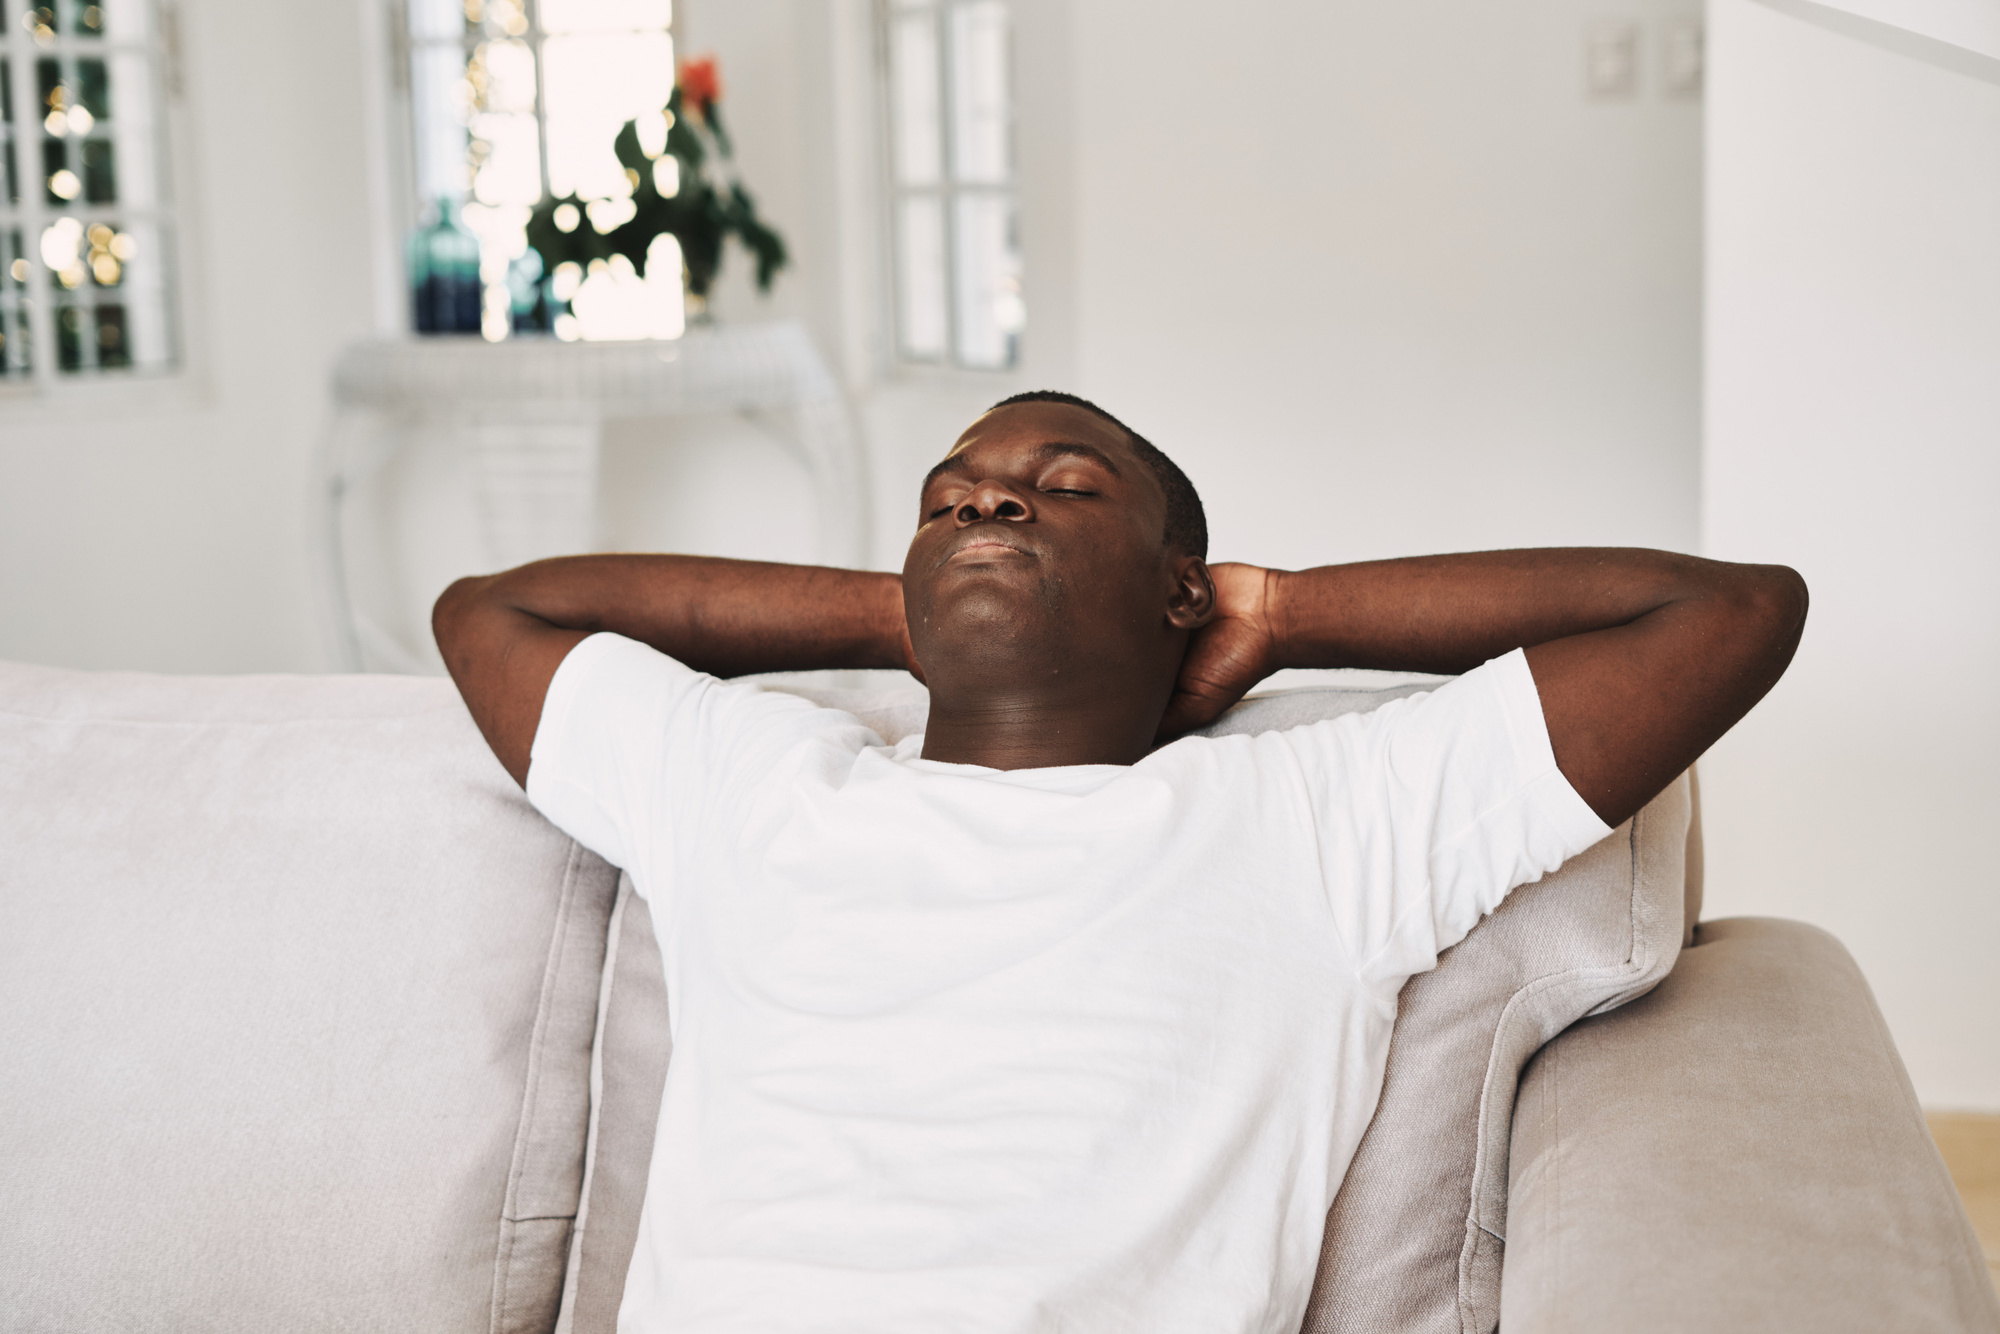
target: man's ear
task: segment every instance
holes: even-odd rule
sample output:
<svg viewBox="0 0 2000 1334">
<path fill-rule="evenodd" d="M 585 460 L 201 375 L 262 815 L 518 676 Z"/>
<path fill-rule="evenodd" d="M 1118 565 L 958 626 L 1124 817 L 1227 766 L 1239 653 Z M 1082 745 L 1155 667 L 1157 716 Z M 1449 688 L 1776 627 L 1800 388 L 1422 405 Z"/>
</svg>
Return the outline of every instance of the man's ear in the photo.
<svg viewBox="0 0 2000 1334">
<path fill-rule="evenodd" d="M 1167 608 L 1168 623 L 1178 629 L 1195 630 L 1209 623 L 1216 611 L 1217 597 L 1213 581 L 1206 563 L 1198 557 L 1183 556 L 1173 558 L 1171 568 L 1175 583 Z"/>
</svg>

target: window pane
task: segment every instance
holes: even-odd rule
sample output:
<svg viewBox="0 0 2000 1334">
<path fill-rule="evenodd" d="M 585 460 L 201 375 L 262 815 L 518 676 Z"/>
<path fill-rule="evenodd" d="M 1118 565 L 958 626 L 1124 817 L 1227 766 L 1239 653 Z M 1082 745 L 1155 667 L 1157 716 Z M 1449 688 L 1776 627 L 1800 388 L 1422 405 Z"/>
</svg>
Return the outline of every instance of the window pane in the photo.
<svg viewBox="0 0 2000 1334">
<path fill-rule="evenodd" d="M 101 120 L 110 118 L 113 112 L 110 102 L 109 84 L 105 62 L 101 59 L 86 58 L 75 62 L 75 84 L 72 102 L 83 107 L 95 118 Z"/>
<path fill-rule="evenodd" d="M 115 218 L 87 218 L 67 213 L 54 219 L 40 234 L 37 256 L 50 274 L 55 299 L 58 367 L 65 371 L 133 367 L 161 367 L 172 361 L 166 316 L 167 303 L 162 260 L 165 248 L 157 224 L 125 224 Z"/>
<path fill-rule="evenodd" d="M 535 109 L 535 74 L 533 54 L 527 43 L 519 40 L 486 41 L 477 45 L 468 64 L 467 77 L 472 86 L 473 106 L 479 111 L 509 113 L 532 113 Z"/>
<path fill-rule="evenodd" d="M 541 198 L 540 148 L 536 122 L 532 115 L 476 115 L 471 126 L 475 161 L 474 194 L 481 203 L 533 205 Z"/>
<path fill-rule="evenodd" d="M 23 377 L 31 370 L 31 335 L 29 327 L 26 287 L 30 264 L 19 228 L 0 229 L 0 379 Z"/>
<path fill-rule="evenodd" d="M 66 215 L 44 232 L 44 254 L 55 274 L 59 368 L 66 371 L 129 367 L 133 359 L 127 325 L 126 296 L 138 286 L 130 282 L 129 263 L 139 253 L 133 238 L 116 224 L 101 220 L 86 223 Z"/>
<path fill-rule="evenodd" d="M 936 19 L 931 13 L 921 12 L 896 16 L 892 32 L 892 88 L 893 152 L 897 182 L 906 185 L 931 185 L 942 177 L 942 139 L 939 122 L 941 113 Z"/>
<path fill-rule="evenodd" d="M 671 24 L 672 12 L 670 0 L 541 0 L 538 17 L 543 31 L 549 33 L 628 31 L 647 29 L 665 29 Z"/>
<path fill-rule="evenodd" d="M 584 198 L 622 198 L 631 195 L 631 186 L 612 148 L 613 140 L 624 121 L 665 107 L 674 83 L 674 50 L 671 37 L 665 31 L 548 38 L 543 47 L 550 193 L 559 198 L 574 193 Z"/>
<path fill-rule="evenodd" d="M 955 283 L 958 361 L 967 367 L 1002 370 L 1016 363 L 1018 336 L 1024 322 L 1013 200 L 1001 195 L 961 195 L 954 201 Z"/>
<path fill-rule="evenodd" d="M 57 306 L 57 365 L 62 371 L 73 372 L 85 369 L 94 364 L 94 359 L 86 364 L 85 353 L 88 343 L 83 333 L 84 312 L 72 304 L 66 305 L 59 300 Z"/>
<path fill-rule="evenodd" d="M 903 199 L 897 207 L 898 244 L 899 343 L 904 356 L 922 360 L 941 360 L 946 352 L 947 329 L 943 203 L 935 197 L 921 196 Z"/>
<path fill-rule="evenodd" d="M 997 184 L 1007 181 L 1011 166 L 1008 84 L 1008 26 L 1005 6 L 997 0 L 978 0 L 952 9 L 952 118 L 954 175 L 958 181 Z"/>
<path fill-rule="evenodd" d="M 112 143 L 102 139 L 91 139 L 78 144 L 84 200 L 91 204 L 109 204 L 118 202 L 117 181 Z"/>
<path fill-rule="evenodd" d="M 59 206 L 75 198 L 80 191 L 81 181 L 70 168 L 66 143 L 61 140 L 44 138 L 41 147 L 41 174 L 44 192 L 44 203 Z"/>
</svg>

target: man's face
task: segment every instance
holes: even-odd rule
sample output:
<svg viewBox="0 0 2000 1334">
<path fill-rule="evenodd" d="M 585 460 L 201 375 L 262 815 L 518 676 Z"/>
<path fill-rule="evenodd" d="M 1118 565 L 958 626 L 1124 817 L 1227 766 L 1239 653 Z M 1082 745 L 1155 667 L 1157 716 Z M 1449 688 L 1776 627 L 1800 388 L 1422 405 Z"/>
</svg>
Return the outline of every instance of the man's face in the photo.
<svg viewBox="0 0 2000 1334">
<path fill-rule="evenodd" d="M 972 425 L 925 481 L 917 530 L 904 566 L 905 599 L 913 645 L 928 675 L 952 660 L 1029 656 L 1056 673 L 1076 663 L 1122 665 L 1137 651 L 1150 654 L 1167 629 L 1167 607 L 1176 585 L 1175 555 L 1164 546 L 1165 498 L 1152 470 L 1134 453 L 1121 428 L 1088 411 L 1058 403 L 1023 403 L 989 412 Z"/>
</svg>

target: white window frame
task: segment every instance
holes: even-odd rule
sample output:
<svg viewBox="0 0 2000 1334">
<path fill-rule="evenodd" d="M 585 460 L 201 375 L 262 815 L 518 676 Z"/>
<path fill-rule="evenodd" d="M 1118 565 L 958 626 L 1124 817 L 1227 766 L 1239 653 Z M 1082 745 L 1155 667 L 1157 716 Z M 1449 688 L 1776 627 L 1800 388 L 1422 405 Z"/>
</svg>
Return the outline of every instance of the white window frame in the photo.
<svg viewBox="0 0 2000 1334">
<path fill-rule="evenodd" d="M 883 198 L 882 237 L 885 300 L 886 360 L 894 369 L 930 369 L 979 378 L 1015 375 L 1022 369 L 1022 334 L 1014 333 L 1010 360 L 997 364 L 967 360 L 963 349 L 960 301 L 957 206 L 961 199 L 976 197 L 1004 200 L 1010 207 L 1016 230 L 1021 226 L 1021 195 L 1018 161 L 1018 111 L 1015 99 L 1014 17 L 1012 3 L 1004 3 L 1008 15 L 1007 104 L 1008 166 L 1004 181 L 960 181 L 952 119 L 956 104 L 953 12 L 982 0 L 875 0 L 874 10 L 879 168 Z M 942 172 L 936 185 L 907 185 L 899 179 L 896 138 L 898 117 L 893 21 L 897 15 L 923 11 L 934 14 L 936 26 L 937 129 Z M 905 241 L 901 220 L 904 201 L 924 197 L 937 198 L 942 215 L 945 344 L 942 356 L 912 354 L 905 339 Z"/>
<path fill-rule="evenodd" d="M 46 45 L 28 35 L 21 20 L 36 6 L 26 0 L 6 0 L 3 20 L 9 25 L 0 58 L 8 67 L 12 118 L 10 140 L 20 198 L 16 204 L 0 199 L 0 259 L 12 262 L 11 235 L 18 230 L 28 275 L 22 298 L 27 303 L 31 362 L 29 375 L 0 377 L 0 401 L 20 402 L 85 394 L 95 399 L 178 380 L 187 369 L 191 322 L 185 303 L 180 240 L 184 218 L 174 191 L 177 161 L 183 158 L 178 112 L 184 92 L 178 7 L 163 0 L 144 0 L 151 10 L 147 36 L 140 40 L 81 44 L 67 34 L 58 34 Z M 35 62 L 50 54 L 76 50 L 109 53 L 115 49 L 142 54 L 150 64 L 156 204 L 142 208 L 127 204 L 51 206 L 43 197 Z M 151 366 L 105 367 L 87 364 L 66 372 L 60 366 L 54 275 L 40 260 L 40 236 L 54 219 L 69 214 L 88 224 L 101 214 L 151 223 L 159 240 L 160 289 L 169 350 L 165 362 Z"/>
</svg>

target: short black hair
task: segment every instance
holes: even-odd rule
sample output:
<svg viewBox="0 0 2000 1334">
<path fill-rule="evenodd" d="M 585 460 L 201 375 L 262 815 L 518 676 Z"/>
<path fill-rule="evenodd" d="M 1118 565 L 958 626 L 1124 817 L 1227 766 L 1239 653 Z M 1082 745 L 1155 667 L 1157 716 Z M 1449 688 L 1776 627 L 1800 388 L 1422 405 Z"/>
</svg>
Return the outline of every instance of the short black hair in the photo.
<svg viewBox="0 0 2000 1334">
<path fill-rule="evenodd" d="M 1024 403 L 1055 403 L 1083 409 L 1123 430 L 1136 455 L 1148 466 L 1163 491 L 1166 503 L 1165 544 L 1205 560 L 1207 554 L 1208 534 L 1204 506 L 1193 484 L 1171 458 L 1111 413 L 1087 399 L 1061 391 L 1039 390 L 1014 394 L 993 405 L 988 411 Z"/>
</svg>

